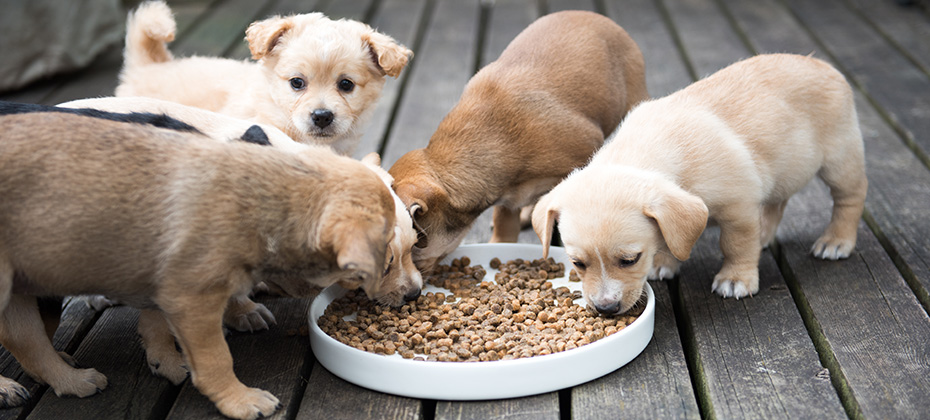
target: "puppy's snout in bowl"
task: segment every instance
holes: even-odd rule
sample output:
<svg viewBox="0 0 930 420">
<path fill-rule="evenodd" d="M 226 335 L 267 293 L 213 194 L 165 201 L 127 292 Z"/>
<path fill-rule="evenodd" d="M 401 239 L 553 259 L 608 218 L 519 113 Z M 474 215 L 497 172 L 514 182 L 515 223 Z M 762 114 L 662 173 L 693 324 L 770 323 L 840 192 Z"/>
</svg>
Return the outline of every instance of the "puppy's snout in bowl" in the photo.
<svg viewBox="0 0 930 420">
<path fill-rule="evenodd" d="M 618 313 L 620 309 L 620 301 L 614 301 L 616 302 L 601 304 L 595 304 L 594 306 L 598 313 L 605 315 L 612 315 Z"/>
<path fill-rule="evenodd" d="M 313 121 L 314 125 L 320 128 L 326 128 L 333 122 L 334 118 L 334 114 L 331 110 L 325 109 L 317 109 L 311 112 L 311 120 Z"/>
<path fill-rule="evenodd" d="M 421 288 L 417 288 L 415 289 L 410 291 L 404 295 L 404 301 L 408 302 L 416 300 L 420 296 L 421 292 Z"/>
</svg>

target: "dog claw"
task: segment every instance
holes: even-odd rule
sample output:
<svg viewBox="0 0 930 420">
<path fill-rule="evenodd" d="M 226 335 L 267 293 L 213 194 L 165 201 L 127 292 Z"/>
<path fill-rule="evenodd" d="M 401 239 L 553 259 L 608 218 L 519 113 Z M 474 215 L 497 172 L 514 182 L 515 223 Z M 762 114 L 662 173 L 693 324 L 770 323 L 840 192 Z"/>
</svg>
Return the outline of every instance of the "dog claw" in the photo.
<svg viewBox="0 0 930 420">
<path fill-rule="evenodd" d="M 18 383 L 10 379 L 4 377 L 0 377 L 0 408 L 16 407 L 24 404 L 31 396 L 28 390 Z"/>
</svg>

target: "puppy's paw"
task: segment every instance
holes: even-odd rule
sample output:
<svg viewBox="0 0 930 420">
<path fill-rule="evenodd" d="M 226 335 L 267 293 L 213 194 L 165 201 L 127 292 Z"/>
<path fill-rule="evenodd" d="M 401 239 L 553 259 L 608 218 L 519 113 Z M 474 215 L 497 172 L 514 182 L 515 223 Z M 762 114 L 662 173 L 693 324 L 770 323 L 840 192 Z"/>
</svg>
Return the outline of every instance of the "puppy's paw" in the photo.
<svg viewBox="0 0 930 420">
<path fill-rule="evenodd" d="M 90 295 L 82 298 L 86 304 L 97 312 L 100 312 L 109 307 L 121 305 L 119 301 L 113 300 L 101 295 Z"/>
<path fill-rule="evenodd" d="M 177 385 L 181 384 L 188 376 L 189 371 L 180 353 L 176 351 L 167 352 L 160 354 L 149 350 L 147 353 L 147 363 L 151 371 L 154 375 L 163 377 L 169 380 L 172 384 Z"/>
<path fill-rule="evenodd" d="M 71 395 L 83 398 L 94 394 L 106 388 L 108 384 L 106 377 L 94 369 L 74 369 L 67 377 L 61 378 L 53 383 L 51 379 L 49 382 L 57 396 Z"/>
<path fill-rule="evenodd" d="M 716 275 L 712 285 L 712 291 L 725 298 L 733 297 L 737 299 L 755 294 L 759 289 L 757 272 L 749 273 L 745 273 L 741 275 L 733 275 L 737 273 L 727 273 L 723 270 Z"/>
<path fill-rule="evenodd" d="M 260 389 L 243 387 L 243 391 L 219 401 L 215 404 L 221 413 L 229 417 L 237 419 L 253 420 L 261 416 L 268 416 L 275 412 L 279 406 L 279 401 L 275 396 L 268 392 Z"/>
<path fill-rule="evenodd" d="M 811 249 L 811 253 L 818 258 L 828 260 L 836 260 L 848 258 L 855 247 L 855 240 L 851 240 L 834 237 L 833 235 L 825 234 L 815 242 Z"/>
<path fill-rule="evenodd" d="M 255 303 L 249 310 L 244 307 L 238 308 L 229 308 L 224 315 L 224 323 L 228 326 L 238 331 L 247 332 L 251 332 L 269 329 L 269 326 L 276 324 L 276 320 L 273 314 L 263 304 Z M 242 309 L 241 312 L 235 309 Z"/>
<path fill-rule="evenodd" d="M 16 407 L 22 405 L 30 398 L 30 394 L 27 389 L 15 381 L 0 375 L 0 408 Z"/>
<path fill-rule="evenodd" d="M 653 259 L 653 266 L 646 277 L 650 280 L 659 280 L 672 279 L 677 273 L 681 263 L 675 258 L 662 252 L 658 252 Z"/>
</svg>

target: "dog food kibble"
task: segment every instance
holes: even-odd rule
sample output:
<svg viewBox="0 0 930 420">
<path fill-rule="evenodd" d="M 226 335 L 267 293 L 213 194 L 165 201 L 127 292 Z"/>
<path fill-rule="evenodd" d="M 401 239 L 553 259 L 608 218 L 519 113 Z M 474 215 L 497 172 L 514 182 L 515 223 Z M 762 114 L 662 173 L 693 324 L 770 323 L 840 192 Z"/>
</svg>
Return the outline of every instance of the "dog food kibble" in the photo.
<svg viewBox="0 0 930 420">
<path fill-rule="evenodd" d="M 564 265 L 551 259 L 500 261 L 497 257 L 490 261 L 489 267 L 499 269 L 494 282 L 482 281 L 487 271 L 479 265 L 471 266 L 467 256 L 440 267 L 426 279 L 430 284 L 452 291 L 450 295 L 430 292 L 398 308 L 385 307 L 367 299 L 364 293 L 352 291 L 331 303 L 318 321 L 322 330 L 335 339 L 351 347 L 370 352 L 388 355 L 397 354 L 406 359 L 437 361 L 495 361 L 529 357 L 570 350 L 616 333 L 634 321 L 644 311 L 644 305 L 640 303 L 626 313 L 613 317 L 599 316 L 573 301 L 581 297 L 581 292 L 562 287 L 554 288 L 550 280 L 564 275 Z M 355 319 L 345 320 L 349 314 L 355 314 Z"/>
</svg>

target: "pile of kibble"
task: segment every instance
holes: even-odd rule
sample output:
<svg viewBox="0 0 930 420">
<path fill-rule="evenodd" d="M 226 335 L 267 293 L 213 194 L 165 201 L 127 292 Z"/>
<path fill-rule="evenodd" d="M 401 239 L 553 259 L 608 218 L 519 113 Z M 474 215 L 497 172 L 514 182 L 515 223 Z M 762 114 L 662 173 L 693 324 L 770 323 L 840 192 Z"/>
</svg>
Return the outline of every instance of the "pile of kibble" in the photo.
<svg viewBox="0 0 930 420">
<path fill-rule="evenodd" d="M 438 361 L 483 361 L 506 360 L 554 353 L 579 347 L 615 333 L 631 323 L 643 312 L 644 304 L 638 304 L 625 314 L 613 317 L 601 316 L 573 302 L 582 295 L 565 287 L 554 288 L 550 280 L 564 275 L 565 267 L 551 258 L 528 261 L 519 259 L 502 263 L 496 258 L 490 261 L 491 268 L 499 269 L 494 282 L 482 281 L 487 271 L 479 265 L 471 266 L 467 256 L 439 268 L 425 280 L 436 286 L 450 290 L 452 294 L 428 293 L 398 308 L 386 307 L 368 299 L 362 292 L 351 291 L 330 304 L 318 322 L 322 330 L 335 339 L 349 346 L 370 352 L 388 355 L 398 354 L 407 359 Z M 347 321 L 344 317 L 354 313 L 356 319 Z"/>
</svg>

